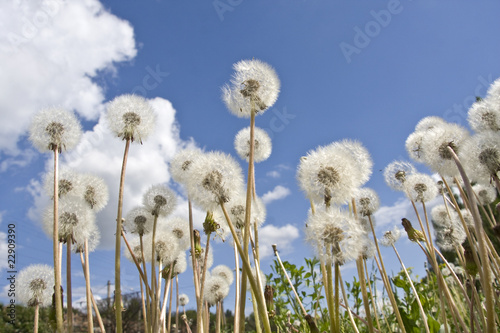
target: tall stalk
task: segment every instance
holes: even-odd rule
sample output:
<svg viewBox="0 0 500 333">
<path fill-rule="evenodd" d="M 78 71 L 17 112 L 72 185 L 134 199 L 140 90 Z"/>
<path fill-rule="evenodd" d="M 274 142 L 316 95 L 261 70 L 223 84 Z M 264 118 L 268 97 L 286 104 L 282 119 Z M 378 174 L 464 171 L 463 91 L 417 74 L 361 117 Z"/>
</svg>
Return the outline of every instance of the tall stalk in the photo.
<svg viewBox="0 0 500 333">
<path fill-rule="evenodd" d="M 116 333 L 123 333 L 122 322 L 122 308 L 121 285 L 121 245 L 122 223 L 123 198 L 125 175 L 127 161 L 130 144 L 130 138 L 126 139 L 123 159 L 120 180 L 118 199 L 118 207 L 116 223 L 115 258 L 115 307 L 116 329 Z"/>
<path fill-rule="evenodd" d="M 243 252 L 239 255 L 245 255 L 248 261 L 248 252 L 250 233 L 251 203 L 252 205 L 252 189 L 254 169 L 254 146 L 255 114 L 256 112 L 255 107 L 255 103 L 252 98 L 250 99 L 251 105 L 250 130 L 249 164 L 248 168 L 247 183 L 246 204 L 245 213 L 245 217 L 243 239 Z M 247 287 L 246 286 L 247 274 L 251 273 L 243 271 L 242 276 L 240 296 L 240 332 L 245 332 L 245 308 Z"/>
<path fill-rule="evenodd" d="M 450 146 L 448 150 L 451 154 L 458 168 L 466 188 L 469 199 L 472 214 L 476 231 L 479 251 L 482 261 L 479 269 L 483 272 L 481 281 L 485 296 L 487 323 L 486 333 L 494 333 L 496 330 L 494 297 L 493 293 L 490 267 L 490 263 L 488 259 L 486 244 L 485 240 L 482 237 L 484 231 L 483 229 L 482 220 L 480 216 L 471 185 L 467 175 L 460 162 L 458 157 Z"/>
<path fill-rule="evenodd" d="M 54 278 L 55 284 L 54 291 L 56 314 L 56 329 L 59 333 L 63 332 L 63 313 L 62 309 L 61 286 L 61 267 L 59 259 L 59 228 L 58 223 L 59 219 L 58 202 L 59 196 L 58 173 L 58 159 L 60 146 L 59 148 L 56 144 L 53 149 L 54 153 L 54 187 L 53 208 L 54 212 L 53 235 L 53 250 L 54 272 Z"/>
<path fill-rule="evenodd" d="M 66 284 L 67 306 L 67 333 L 73 333 L 73 319 L 72 298 L 72 294 L 71 271 L 71 253 L 72 235 L 68 235 L 66 242 Z"/>
</svg>

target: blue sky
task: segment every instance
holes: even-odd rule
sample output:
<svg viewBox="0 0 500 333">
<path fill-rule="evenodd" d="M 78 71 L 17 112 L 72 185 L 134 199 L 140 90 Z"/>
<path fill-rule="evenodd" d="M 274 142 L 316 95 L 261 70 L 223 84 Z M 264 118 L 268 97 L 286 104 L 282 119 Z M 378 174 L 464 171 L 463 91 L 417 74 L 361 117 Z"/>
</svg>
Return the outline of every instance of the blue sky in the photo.
<svg viewBox="0 0 500 333">
<path fill-rule="evenodd" d="M 178 149 L 194 144 L 206 150 L 220 150 L 236 156 L 233 146 L 234 135 L 249 122 L 231 115 L 221 100 L 221 86 L 229 81 L 234 63 L 243 59 L 259 58 L 273 66 L 281 79 L 281 91 L 275 106 L 256 118 L 256 125 L 267 130 L 273 139 L 273 152 L 270 158 L 256 166 L 257 193 L 268 197 L 267 216 L 263 237 L 269 244 L 278 243 L 282 259 L 303 265 L 303 257 L 314 255 L 302 238 L 309 203 L 298 187 L 295 176 L 299 158 L 318 146 L 347 138 L 358 140 L 368 149 L 374 162 L 373 175 L 366 185 L 378 191 L 383 207 L 377 217 L 378 233 L 390 229 L 404 217 L 411 217 L 411 207 L 402 194 L 391 190 L 384 183 L 382 170 L 393 160 L 409 160 L 403 143 L 421 118 L 432 115 L 467 126 L 467 110 L 477 96 L 484 96 L 490 83 L 500 76 L 499 2 L 433 1 L 259 1 L 237 0 L 197 1 L 74 1 L 70 4 L 57 0 L 43 2 L 16 0 L 0 8 L 0 61 L 2 65 L 0 110 L 2 120 L 0 126 L 0 247 L 6 258 L 5 237 L 8 224 L 15 223 L 17 235 L 16 266 L 18 270 L 32 263 L 51 263 L 51 241 L 42 231 L 40 215 L 49 201 L 39 188 L 43 173 L 50 168 L 50 156 L 38 153 L 26 139 L 31 116 L 44 106 L 59 105 L 75 111 L 80 116 L 86 132 L 81 148 L 63 158 L 62 163 L 77 170 L 95 173 L 107 179 L 111 194 L 108 206 L 97 218 L 103 234 L 101 248 L 90 256 L 92 283 L 95 294 L 105 298 L 107 280 L 115 280 L 110 269 L 113 264 L 113 216 L 116 212 L 117 181 L 124 143 L 111 137 L 102 121 L 106 103 L 122 93 L 138 93 L 151 100 L 160 114 L 157 134 L 142 146 L 133 145 L 127 174 L 126 207 L 131 208 L 150 185 L 166 182 L 179 193 L 180 203 L 177 214 L 185 214 L 186 206 L 181 188 L 170 180 L 167 167 L 169 160 Z M 397 243 L 405 263 L 423 275 L 423 257 L 406 238 Z M 123 266 L 125 290 L 138 291 L 136 268 L 128 263 Z M 76 256 L 73 267 L 77 300 L 84 296 L 83 277 Z M 232 264 L 232 258 L 224 254 L 228 245 L 215 245 L 215 264 Z M 399 265 L 391 252 L 387 252 L 387 266 L 398 272 Z M 188 270 L 181 285 L 188 294 L 192 293 Z M 265 270 L 273 259 L 270 254 L 262 263 Z M 345 267 L 346 280 L 355 270 Z M 6 259 L 1 259 L 0 266 L 4 273 Z M 4 291 L 0 301 L 9 301 Z M 426 167 L 415 165 L 426 173 Z"/>
</svg>

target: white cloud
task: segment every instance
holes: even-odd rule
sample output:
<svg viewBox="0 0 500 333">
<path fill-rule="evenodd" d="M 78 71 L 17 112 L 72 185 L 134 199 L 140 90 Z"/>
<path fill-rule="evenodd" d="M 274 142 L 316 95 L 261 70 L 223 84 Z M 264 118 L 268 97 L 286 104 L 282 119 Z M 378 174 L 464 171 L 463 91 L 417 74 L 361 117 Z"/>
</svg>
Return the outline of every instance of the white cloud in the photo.
<svg viewBox="0 0 500 333">
<path fill-rule="evenodd" d="M 280 177 L 280 173 L 277 171 L 270 171 L 266 173 L 266 176 L 273 178 L 278 178 Z"/>
<path fill-rule="evenodd" d="M 7 238 L 7 234 L 3 232 L 0 232 L 0 253 L 1 253 L 5 256 L 7 255 L 8 247 Z M 6 268 L 7 268 L 8 263 L 7 260 L 3 260 L 1 261 L 0 262 L 0 270 Z M 2 225 L 3 215 L 6 212 L 4 211 L 0 211 L 0 225 Z"/>
<path fill-rule="evenodd" d="M 374 215 L 376 223 L 375 228 L 380 237 L 384 232 L 392 229 L 396 225 L 400 227 L 402 218 L 406 218 L 410 220 L 415 228 L 420 229 L 416 213 L 410 201 L 403 197 L 395 202 L 392 206 L 382 206 Z M 426 209 L 429 214 L 434 206 L 442 202 L 442 197 L 438 197 L 426 204 Z M 425 216 L 422 207 L 422 205 L 417 203 L 416 205 L 423 223 L 425 223 Z"/>
<path fill-rule="evenodd" d="M 290 224 L 286 224 L 285 226 L 279 227 L 272 225 L 266 225 L 259 230 L 259 247 L 260 257 L 264 258 L 273 254 L 272 244 L 277 244 L 278 251 L 285 253 L 292 252 L 293 248 L 292 245 L 293 241 L 299 237 L 299 230 L 294 226 Z"/>
<path fill-rule="evenodd" d="M 0 126 L 0 151 L 15 158 L 19 157 L 21 161 L 17 162 L 11 160 L 2 163 L 1 169 L 5 170 L 8 166 L 25 163 L 31 158 L 28 152 L 21 153 L 17 143 L 21 136 L 25 134 L 28 128 L 33 114 L 43 107 L 57 105 L 76 111 L 82 118 L 95 120 L 103 109 L 104 94 L 102 88 L 92 81 L 92 77 L 98 72 L 114 70 L 113 63 L 129 60 L 135 56 L 136 52 L 133 29 L 129 23 L 118 18 L 105 10 L 98 0 L 77 0 L 73 1 L 51 0 L 40 1 L 26 0 L 23 1 L 8 1 L 2 4 L 0 15 L 0 63 L 2 63 L 2 74 L 0 78 L 0 89 L 5 97 L 0 100 L 2 119 Z"/>
<path fill-rule="evenodd" d="M 290 189 L 287 188 L 280 185 L 277 185 L 273 190 L 266 193 L 262 196 L 262 201 L 263 199 L 264 204 L 268 204 L 272 202 L 273 201 L 282 199 L 289 195 L 291 193 Z"/>
</svg>

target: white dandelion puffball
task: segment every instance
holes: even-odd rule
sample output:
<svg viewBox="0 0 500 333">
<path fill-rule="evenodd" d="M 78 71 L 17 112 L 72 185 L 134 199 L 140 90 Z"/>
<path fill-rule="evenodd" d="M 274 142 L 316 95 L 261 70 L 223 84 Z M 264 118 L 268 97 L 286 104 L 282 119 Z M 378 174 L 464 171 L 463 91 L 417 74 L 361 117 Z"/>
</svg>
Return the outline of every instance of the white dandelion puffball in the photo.
<svg viewBox="0 0 500 333">
<path fill-rule="evenodd" d="M 427 202 L 435 198 L 438 194 L 438 189 L 437 185 L 435 181 L 431 176 L 424 174 L 420 173 L 416 173 L 408 177 L 405 183 L 405 188 L 408 199 L 419 202 Z"/>
<path fill-rule="evenodd" d="M 183 307 L 185 306 L 189 303 L 189 299 L 188 295 L 184 294 L 180 294 L 179 297 L 179 305 L 183 306 Z"/>
<path fill-rule="evenodd" d="M 271 154 L 272 148 L 271 140 L 267 132 L 262 129 L 256 127 L 254 130 L 254 162 L 260 162 L 268 159 Z M 241 130 L 236 134 L 234 142 L 235 149 L 239 157 L 243 160 L 249 161 L 250 149 L 250 127 L 246 127 Z"/>
<path fill-rule="evenodd" d="M 384 234 L 383 238 L 379 240 L 379 243 L 384 246 L 388 247 L 394 245 L 400 237 L 401 237 L 402 233 L 401 229 L 397 226 L 396 226 L 390 231 L 386 231 Z"/>
<path fill-rule="evenodd" d="M 150 211 L 143 206 L 136 206 L 128 212 L 125 218 L 124 226 L 126 231 L 137 235 L 142 236 L 151 232 L 153 228 L 153 216 Z"/>
<path fill-rule="evenodd" d="M 378 195 L 373 189 L 369 188 L 362 188 L 357 190 L 355 196 L 354 196 L 358 213 L 362 216 L 368 216 L 372 215 L 379 209 L 380 205 L 380 200 Z"/>
<path fill-rule="evenodd" d="M 234 274 L 232 269 L 225 265 L 218 265 L 211 270 L 211 275 L 214 276 L 219 276 L 225 279 L 229 286 L 233 283 L 234 279 Z"/>
<path fill-rule="evenodd" d="M 182 250 L 186 250 L 190 248 L 190 238 L 189 225 L 189 221 L 181 217 L 175 216 L 176 217 L 171 217 L 166 220 L 163 226 L 167 229 L 177 238 L 179 245 Z"/>
<path fill-rule="evenodd" d="M 330 204 L 330 202 L 335 203 L 342 204 L 350 200 L 359 182 L 356 164 L 351 154 L 347 152 L 339 146 L 331 145 L 327 146 L 321 146 L 314 150 L 308 152 L 307 156 L 301 158 L 297 173 L 297 178 L 301 189 L 305 192 L 307 197 L 315 202 Z"/>
<path fill-rule="evenodd" d="M 191 167 L 191 176 L 187 186 L 187 192 L 192 201 L 206 211 L 214 211 L 219 206 L 221 202 L 225 204 L 236 198 L 239 194 L 243 192 L 243 173 L 241 168 L 237 161 L 229 155 L 221 152 L 210 152 L 205 154 L 196 160 Z"/>
<path fill-rule="evenodd" d="M 81 177 L 81 181 L 83 189 L 83 197 L 86 203 L 96 212 L 100 211 L 108 204 L 109 194 L 108 187 L 104 180 L 100 177 L 90 174 L 83 174 Z"/>
<path fill-rule="evenodd" d="M 185 185 L 189 179 L 189 174 L 190 168 L 193 162 L 204 153 L 199 149 L 191 148 L 181 150 L 175 154 L 170 162 L 169 168 L 173 179 L 177 182 Z"/>
<path fill-rule="evenodd" d="M 52 295 L 54 292 L 54 270 L 50 266 L 41 264 L 34 264 L 36 265 L 31 265 L 23 269 L 19 274 L 17 278 L 17 292 L 16 296 L 19 302 L 31 307 L 38 305 L 41 306 L 49 306 L 52 301 Z"/>
<path fill-rule="evenodd" d="M 469 109 L 467 118 L 469 125 L 473 131 L 477 133 L 484 131 L 500 131 L 500 108 L 495 108 L 493 104 L 488 100 L 479 100 L 474 103 Z"/>
<path fill-rule="evenodd" d="M 500 170 L 500 132 L 484 131 L 471 136 L 464 144 L 464 148 L 460 151 L 459 156 L 463 164 L 467 174 L 472 181 L 484 184 L 489 184 L 493 176 L 497 177 Z"/>
<path fill-rule="evenodd" d="M 53 107 L 42 110 L 34 116 L 29 130 L 30 134 L 29 138 L 33 145 L 41 152 L 53 151 L 56 149 L 60 152 L 63 150 L 69 150 L 74 148 L 79 143 L 82 133 L 81 125 L 77 118 L 72 112 L 57 107 Z"/>
<path fill-rule="evenodd" d="M 254 105 L 256 113 L 261 113 L 270 107 L 276 102 L 280 89 L 280 81 L 274 69 L 269 65 L 259 60 L 243 60 L 233 65 L 235 71 L 230 81 L 230 84 L 226 84 L 222 89 L 222 98 L 229 110 L 238 117 L 250 118 L 252 110 L 252 104 Z"/>
<path fill-rule="evenodd" d="M 148 190 L 146 192 L 143 197 L 143 204 L 146 209 L 150 211 L 152 215 L 159 216 L 166 216 L 170 214 L 175 208 L 177 204 L 177 199 L 175 193 L 171 189 L 164 185 L 158 184 L 159 185 L 154 185 Z"/>
<path fill-rule="evenodd" d="M 395 161 L 386 166 L 384 170 L 384 178 L 387 185 L 393 189 L 399 191 L 403 191 L 405 182 L 407 177 L 417 172 L 416 168 L 410 162 L 402 161 Z"/>
<path fill-rule="evenodd" d="M 125 94 L 117 97 L 109 103 L 107 110 L 107 120 L 110 130 L 117 136 L 125 140 L 141 142 L 146 139 L 154 130 L 156 123 L 156 115 L 150 103 L 144 98 L 140 96 L 128 94 Z"/>
<path fill-rule="evenodd" d="M 60 168 L 58 175 L 58 197 L 62 198 L 67 195 L 70 195 L 83 198 L 84 189 L 82 179 L 83 181 L 82 175 L 71 169 L 67 168 Z M 44 181 L 44 189 L 50 198 L 54 198 L 54 171 L 50 171 L 45 174 Z"/>
<path fill-rule="evenodd" d="M 207 301 L 210 305 L 214 305 L 225 298 L 229 292 L 229 285 L 226 280 L 222 277 L 218 276 L 210 276 L 205 282 L 205 287 L 203 296 L 205 301 Z"/>
</svg>

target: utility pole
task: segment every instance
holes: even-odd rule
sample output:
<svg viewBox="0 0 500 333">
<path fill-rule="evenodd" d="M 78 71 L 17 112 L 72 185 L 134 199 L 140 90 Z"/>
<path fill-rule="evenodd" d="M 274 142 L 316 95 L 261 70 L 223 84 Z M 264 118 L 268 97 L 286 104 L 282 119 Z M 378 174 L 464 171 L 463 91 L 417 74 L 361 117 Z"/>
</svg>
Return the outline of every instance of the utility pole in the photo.
<svg viewBox="0 0 500 333">
<path fill-rule="evenodd" d="M 109 310 L 110 307 L 110 286 L 111 288 L 110 280 L 108 280 L 107 283 L 107 306 Z"/>
</svg>

